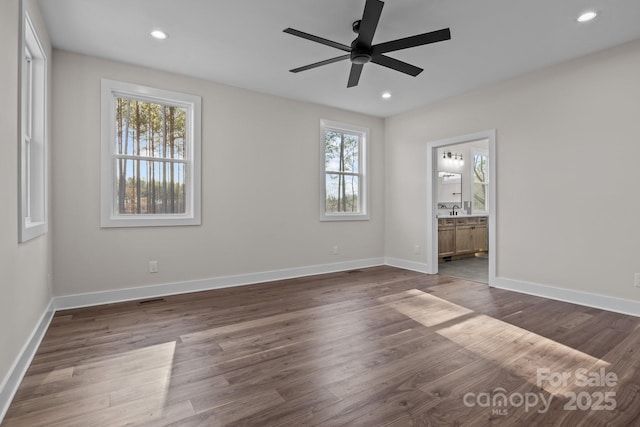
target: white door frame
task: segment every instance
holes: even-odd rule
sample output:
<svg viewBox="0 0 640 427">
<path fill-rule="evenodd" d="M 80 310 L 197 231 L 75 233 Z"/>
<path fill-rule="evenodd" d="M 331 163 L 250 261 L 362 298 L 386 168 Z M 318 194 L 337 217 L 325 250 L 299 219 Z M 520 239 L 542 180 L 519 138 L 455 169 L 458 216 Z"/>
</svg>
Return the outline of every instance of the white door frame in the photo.
<svg viewBox="0 0 640 427">
<path fill-rule="evenodd" d="M 495 283 L 496 271 L 496 170 L 496 129 L 492 129 L 427 143 L 427 219 L 428 223 L 427 232 L 427 269 L 429 274 L 438 274 L 438 233 L 437 210 L 437 167 L 438 163 L 437 148 L 487 139 L 489 144 L 489 201 L 488 205 L 489 219 L 489 283 L 490 287 Z"/>
</svg>

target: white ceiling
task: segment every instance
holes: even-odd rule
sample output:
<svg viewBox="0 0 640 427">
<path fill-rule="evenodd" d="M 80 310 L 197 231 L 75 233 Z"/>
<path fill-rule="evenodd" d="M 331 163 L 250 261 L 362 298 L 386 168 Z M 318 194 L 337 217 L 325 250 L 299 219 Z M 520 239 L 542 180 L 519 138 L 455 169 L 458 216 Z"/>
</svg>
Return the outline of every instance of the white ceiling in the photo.
<svg viewBox="0 0 640 427">
<path fill-rule="evenodd" d="M 57 48 L 178 73 L 261 92 L 386 117 L 536 69 L 640 38 L 640 0 L 386 0 L 373 44 L 449 27 L 453 36 L 451 40 L 392 53 L 388 55 L 422 68 L 425 72 L 414 78 L 372 63 L 365 65 L 358 87 L 346 88 L 350 62 L 343 61 L 296 74 L 290 73 L 289 69 L 341 55 L 342 51 L 283 33 L 282 29 L 290 27 L 347 45 L 355 38 L 350 25 L 362 16 L 366 0 L 39 0 L 53 44 Z M 576 16 L 588 9 L 598 10 L 599 16 L 590 23 L 576 23 Z M 148 34 L 153 29 L 161 29 L 170 34 L 167 40 L 157 41 Z M 382 100 L 380 94 L 389 90 L 393 95 L 390 100 Z"/>
</svg>

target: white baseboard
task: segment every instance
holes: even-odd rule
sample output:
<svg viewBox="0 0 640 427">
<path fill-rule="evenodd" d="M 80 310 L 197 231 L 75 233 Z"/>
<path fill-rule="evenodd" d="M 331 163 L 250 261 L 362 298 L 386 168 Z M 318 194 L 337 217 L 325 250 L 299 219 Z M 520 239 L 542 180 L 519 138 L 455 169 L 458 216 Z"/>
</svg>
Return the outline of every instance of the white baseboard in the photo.
<svg viewBox="0 0 640 427">
<path fill-rule="evenodd" d="M 385 260 L 385 265 L 395 267 L 427 274 L 430 274 L 429 266 L 425 263 L 421 263 L 402 259 L 392 258 L 387 257 Z"/>
<path fill-rule="evenodd" d="M 640 317 L 640 302 L 631 300 L 563 288 L 559 288 L 550 286 L 510 279 L 502 277 L 496 277 L 490 285 L 494 287 L 517 292 L 546 298 L 610 311 L 633 316 Z"/>
<path fill-rule="evenodd" d="M 54 307 L 54 302 L 52 299 L 48 307 L 41 316 L 39 321 L 19 353 L 12 366 L 0 385 L 0 423 L 1 423 L 20 384 L 47 330 L 55 312 Z"/>
<path fill-rule="evenodd" d="M 367 259 L 335 263 L 277 270 L 189 281 L 154 285 L 92 293 L 62 296 L 55 297 L 55 309 L 59 310 L 92 306 L 97 305 L 187 293 L 254 284 L 314 275 L 323 274 L 382 265 L 386 264 L 384 258 Z"/>
<path fill-rule="evenodd" d="M 640 317 L 640 301 L 636 301 L 575 290 L 544 285 L 501 277 L 497 277 L 491 281 L 490 286 L 498 288 L 531 295 L 609 311 Z M 430 274 L 429 264 L 394 258 L 386 257 L 385 264 L 390 266 L 414 271 L 427 274 Z"/>
</svg>

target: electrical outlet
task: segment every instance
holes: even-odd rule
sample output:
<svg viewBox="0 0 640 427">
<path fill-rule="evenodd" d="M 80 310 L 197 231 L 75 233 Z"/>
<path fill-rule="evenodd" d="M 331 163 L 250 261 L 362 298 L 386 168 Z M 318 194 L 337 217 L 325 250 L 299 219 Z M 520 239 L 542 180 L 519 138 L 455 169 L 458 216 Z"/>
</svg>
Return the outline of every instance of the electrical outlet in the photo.
<svg viewBox="0 0 640 427">
<path fill-rule="evenodd" d="M 640 287 L 640 273 L 635 273 L 634 276 L 634 286 L 636 287 Z"/>
<path fill-rule="evenodd" d="M 334 245 L 333 248 L 333 254 L 336 255 L 339 253 L 339 249 L 338 245 Z"/>
<path fill-rule="evenodd" d="M 414 254 L 416 255 L 420 255 L 421 251 L 421 249 L 420 245 L 416 244 L 414 247 Z"/>
<path fill-rule="evenodd" d="M 149 269 L 149 273 L 158 273 L 159 269 L 158 265 L 158 261 L 149 261 L 149 266 L 148 264 Z"/>
</svg>

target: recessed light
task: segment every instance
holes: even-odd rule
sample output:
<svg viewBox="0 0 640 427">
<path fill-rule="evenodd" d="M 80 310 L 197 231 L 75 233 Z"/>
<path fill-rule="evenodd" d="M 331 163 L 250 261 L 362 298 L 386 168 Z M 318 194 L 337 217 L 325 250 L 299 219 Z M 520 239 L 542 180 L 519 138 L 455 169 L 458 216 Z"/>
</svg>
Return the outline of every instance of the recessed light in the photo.
<svg viewBox="0 0 640 427">
<path fill-rule="evenodd" d="M 587 22 L 593 20 L 597 15 L 598 14 L 594 11 L 588 11 L 583 13 L 577 18 L 578 23 L 579 22 Z"/>
<path fill-rule="evenodd" d="M 390 92 L 383 92 L 381 96 L 384 99 L 390 99 L 392 95 L 391 94 Z"/>
<path fill-rule="evenodd" d="M 157 38 L 155 39 L 163 40 L 167 38 L 168 37 L 167 33 L 164 32 L 160 30 L 155 30 L 150 33 L 152 37 Z"/>
</svg>

